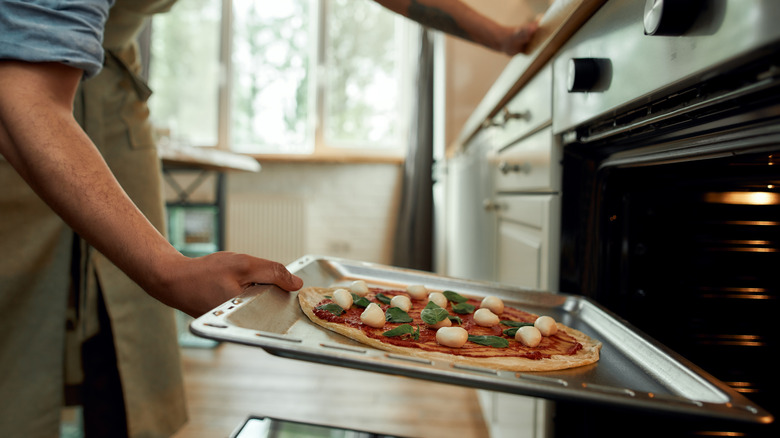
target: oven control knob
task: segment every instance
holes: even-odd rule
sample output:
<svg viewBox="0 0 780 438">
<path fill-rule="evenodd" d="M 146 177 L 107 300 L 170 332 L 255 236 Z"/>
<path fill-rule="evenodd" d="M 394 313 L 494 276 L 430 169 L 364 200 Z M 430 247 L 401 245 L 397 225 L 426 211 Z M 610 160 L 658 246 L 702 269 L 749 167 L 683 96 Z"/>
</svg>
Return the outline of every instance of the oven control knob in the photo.
<svg viewBox="0 0 780 438">
<path fill-rule="evenodd" d="M 703 5 L 701 0 L 646 0 L 644 15 L 644 30 L 646 35 L 667 36 L 679 36 L 684 34 L 691 26 L 699 14 Z"/>
<path fill-rule="evenodd" d="M 569 62 L 567 79 L 569 92 L 584 92 L 591 91 L 598 82 L 600 77 L 600 70 L 598 61 L 593 58 L 572 58 Z"/>
</svg>

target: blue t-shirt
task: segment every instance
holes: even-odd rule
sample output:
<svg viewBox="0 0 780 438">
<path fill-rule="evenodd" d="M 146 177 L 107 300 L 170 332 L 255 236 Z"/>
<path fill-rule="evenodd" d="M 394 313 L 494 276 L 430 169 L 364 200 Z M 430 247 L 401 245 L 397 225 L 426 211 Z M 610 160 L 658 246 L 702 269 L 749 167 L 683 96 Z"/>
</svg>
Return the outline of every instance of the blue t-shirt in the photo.
<svg viewBox="0 0 780 438">
<path fill-rule="evenodd" d="M 83 70 L 86 77 L 92 77 L 101 70 L 103 62 L 103 53 L 102 42 L 105 23 L 114 0 L 0 0 L 0 59 L 11 59 L 32 62 L 60 62 Z"/>
</svg>

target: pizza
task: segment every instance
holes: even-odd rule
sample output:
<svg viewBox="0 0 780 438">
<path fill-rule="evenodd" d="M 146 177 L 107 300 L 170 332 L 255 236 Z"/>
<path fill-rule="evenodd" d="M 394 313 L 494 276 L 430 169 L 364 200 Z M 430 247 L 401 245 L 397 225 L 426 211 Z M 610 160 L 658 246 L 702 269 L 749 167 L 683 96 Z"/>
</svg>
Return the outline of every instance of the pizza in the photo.
<svg viewBox="0 0 780 438">
<path fill-rule="evenodd" d="M 558 322 L 549 316 L 534 314 L 505 305 L 499 297 L 491 296 L 481 298 L 466 296 L 454 291 L 429 291 L 424 285 L 410 285 L 404 290 L 369 287 L 360 279 L 345 287 L 309 287 L 298 291 L 298 299 L 302 310 L 313 323 L 366 345 L 393 353 L 431 360 L 443 360 L 465 365 L 521 372 L 528 371 L 553 371 L 588 365 L 598 361 L 602 343 L 581 332 Z"/>
</svg>

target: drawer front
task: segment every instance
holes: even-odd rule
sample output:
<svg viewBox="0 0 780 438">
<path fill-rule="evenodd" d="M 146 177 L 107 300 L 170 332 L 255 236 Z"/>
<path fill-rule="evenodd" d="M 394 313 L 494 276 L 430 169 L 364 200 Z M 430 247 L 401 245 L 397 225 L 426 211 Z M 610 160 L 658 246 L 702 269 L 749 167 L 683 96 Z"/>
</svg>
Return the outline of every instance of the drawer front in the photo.
<svg viewBox="0 0 780 438">
<path fill-rule="evenodd" d="M 502 148 L 545 125 L 551 123 L 552 115 L 552 70 L 550 65 L 544 68 L 513 98 L 507 104 L 492 120 L 497 147 Z"/>
<path fill-rule="evenodd" d="M 512 222 L 542 231 L 546 233 L 551 222 L 554 206 L 559 200 L 559 195 L 509 195 L 505 196 L 496 196 L 495 201 L 497 215 L 499 219 Z"/>
<path fill-rule="evenodd" d="M 562 172 L 560 163 L 561 157 L 560 148 L 553 139 L 551 127 L 548 127 L 500 151 L 490 153 L 489 159 L 493 172 L 495 190 L 501 192 L 556 192 L 560 190 Z"/>
</svg>

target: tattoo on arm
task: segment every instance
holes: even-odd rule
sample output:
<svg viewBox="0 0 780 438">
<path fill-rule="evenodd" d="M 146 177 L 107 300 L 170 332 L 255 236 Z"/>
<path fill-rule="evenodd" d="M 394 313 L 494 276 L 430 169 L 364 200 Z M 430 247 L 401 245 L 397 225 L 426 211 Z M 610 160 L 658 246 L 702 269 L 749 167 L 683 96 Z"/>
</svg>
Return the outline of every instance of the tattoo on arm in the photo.
<svg viewBox="0 0 780 438">
<path fill-rule="evenodd" d="M 439 9 L 421 4 L 415 0 L 411 0 L 408 10 L 408 17 L 413 20 L 419 23 L 464 39 L 471 40 L 471 38 L 468 34 L 455 20 L 451 15 Z"/>
</svg>

